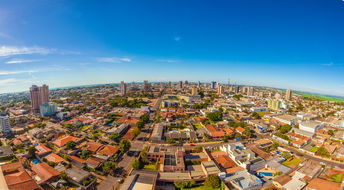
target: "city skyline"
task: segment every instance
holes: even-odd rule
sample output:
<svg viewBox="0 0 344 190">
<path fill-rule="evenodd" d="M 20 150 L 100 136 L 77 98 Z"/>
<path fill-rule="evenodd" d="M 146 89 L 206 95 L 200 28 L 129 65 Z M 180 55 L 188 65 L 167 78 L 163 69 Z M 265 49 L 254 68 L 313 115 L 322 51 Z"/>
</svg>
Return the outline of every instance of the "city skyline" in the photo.
<svg viewBox="0 0 344 190">
<path fill-rule="evenodd" d="M 48 84 L 52 88 L 92 84 L 115 83 L 122 81 L 178 81 L 183 80 L 208 82 L 215 81 L 226 84 L 229 77 L 233 83 L 256 86 L 264 86 L 334 95 L 344 96 L 344 57 L 341 53 L 344 49 L 344 39 L 341 34 L 344 30 L 341 22 L 344 18 L 344 2 L 339 0 L 327 1 L 280 1 L 251 1 L 244 3 L 232 1 L 221 1 L 214 3 L 203 1 L 195 5 L 194 1 L 185 1 L 161 2 L 157 1 L 106 2 L 98 4 L 93 1 L 83 2 L 54 1 L 49 3 L 42 1 L 13 1 L 0 3 L 0 93 L 26 91 L 33 84 Z"/>
</svg>

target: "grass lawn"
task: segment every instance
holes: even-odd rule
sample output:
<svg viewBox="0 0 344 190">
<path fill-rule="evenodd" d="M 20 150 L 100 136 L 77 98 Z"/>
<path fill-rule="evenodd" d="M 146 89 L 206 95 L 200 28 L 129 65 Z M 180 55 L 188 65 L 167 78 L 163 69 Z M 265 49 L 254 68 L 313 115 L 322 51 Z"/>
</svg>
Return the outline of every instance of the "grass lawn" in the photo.
<svg viewBox="0 0 344 190">
<path fill-rule="evenodd" d="M 331 181 L 338 182 L 336 183 L 341 183 L 343 179 L 343 176 L 344 174 L 341 173 L 339 174 L 329 176 L 331 177 Z"/>
<path fill-rule="evenodd" d="M 286 161 L 282 162 L 283 165 L 288 166 L 296 166 L 303 160 L 300 158 L 295 158 L 289 161 Z"/>
<path fill-rule="evenodd" d="M 199 187 L 185 188 L 182 190 L 220 190 L 220 188 L 215 188 L 215 189 L 211 187 L 203 186 L 197 186 Z"/>
<path fill-rule="evenodd" d="M 193 124 L 197 131 L 197 129 L 200 129 L 204 127 L 200 124 L 202 123 L 196 123 L 194 124 Z"/>
<path fill-rule="evenodd" d="M 315 153 L 319 148 L 320 147 L 314 146 L 308 151 Z"/>
<path fill-rule="evenodd" d="M 259 116 L 263 117 L 265 115 L 269 113 L 270 112 L 257 112 Z"/>
<path fill-rule="evenodd" d="M 149 170 L 151 170 L 156 171 L 156 167 L 155 164 L 147 164 L 149 165 L 145 165 L 144 168 L 144 169 Z"/>
<path fill-rule="evenodd" d="M 83 131 L 87 130 L 90 126 L 91 125 L 85 125 L 81 127 L 82 132 Z"/>
</svg>

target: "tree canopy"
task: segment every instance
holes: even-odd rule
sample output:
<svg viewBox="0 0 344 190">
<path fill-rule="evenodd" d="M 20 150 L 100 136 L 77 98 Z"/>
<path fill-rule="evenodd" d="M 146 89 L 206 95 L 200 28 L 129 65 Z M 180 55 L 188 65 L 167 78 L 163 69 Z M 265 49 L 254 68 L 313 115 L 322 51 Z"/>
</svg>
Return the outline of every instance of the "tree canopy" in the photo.
<svg viewBox="0 0 344 190">
<path fill-rule="evenodd" d="M 208 119 L 214 122 L 221 121 L 223 120 L 222 112 L 220 111 L 213 111 L 215 112 L 208 113 L 207 116 Z"/>
<path fill-rule="evenodd" d="M 219 188 L 221 186 L 221 182 L 220 178 L 216 175 L 211 175 L 205 180 L 204 184 L 205 186 L 215 188 Z"/>
<path fill-rule="evenodd" d="M 119 148 L 122 153 L 124 153 L 128 151 L 130 149 L 131 145 L 130 141 L 126 139 L 122 139 L 119 144 Z"/>
</svg>

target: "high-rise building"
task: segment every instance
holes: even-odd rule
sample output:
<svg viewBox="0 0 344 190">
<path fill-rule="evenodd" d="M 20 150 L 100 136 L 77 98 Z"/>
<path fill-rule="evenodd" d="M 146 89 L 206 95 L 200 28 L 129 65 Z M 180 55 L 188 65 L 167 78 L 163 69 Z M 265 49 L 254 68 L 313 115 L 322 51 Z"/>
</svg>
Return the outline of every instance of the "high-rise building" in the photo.
<svg viewBox="0 0 344 190">
<path fill-rule="evenodd" d="M 127 92 L 127 86 L 125 82 L 123 81 L 121 81 L 120 89 L 121 95 L 121 96 L 125 96 Z"/>
<path fill-rule="evenodd" d="M 264 92 L 262 91 L 260 91 L 259 94 L 260 97 L 264 97 Z"/>
<path fill-rule="evenodd" d="M 252 87 L 247 87 L 247 96 L 254 96 L 254 88 Z"/>
<path fill-rule="evenodd" d="M 201 83 L 202 82 L 198 81 L 198 88 L 201 88 Z"/>
<path fill-rule="evenodd" d="M 211 83 L 211 87 L 212 89 L 216 89 L 217 83 L 218 82 L 212 81 Z"/>
<path fill-rule="evenodd" d="M 220 84 L 218 84 L 217 87 L 217 93 L 218 95 L 222 95 L 223 93 L 223 86 Z"/>
<path fill-rule="evenodd" d="M 149 80 L 144 80 L 144 90 L 145 92 L 149 92 L 150 90 L 150 85 L 148 81 Z"/>
<path fill-rule="evenodd" d="M 268 108 L 272 110 L 276 110 L 280 109 L 281 105 L 281 102 L 279 100 L 273 99 L 269 99 L 268 102 Z"/>
<path fill-rule="evenodd" d="M 291 100 L 292 98 L 292 90 L 291 89 L 287 89 L 286 92 L 285 100 L 286 99 L 287 100 Z"/>
<path fill-rule="evenodd" d="M 32 110 L 35 113 L 39 113 L 39 106 L 45 103 L 49 102 L 49 87 L 46 85 L 44 85 L 40 87 L 36 85 L 32 85 L 32 86 L 30 89 L 30 95 Z"/>
<path fill-rule="evenodd" d="M 183 89 L 183 81 L 180 81 L 179 84 L 179 88 L 182 89 Z"/>
<path fill-rule="evenodd" d="M 234 86 L 234 90 L 233 88 L 234 93 L 236 93 L 236 94 L 240 92 L 240 87 L 238 86 Z"/>
<path fill-rule="evenodd" d="M 187 85 L 189 84 L 188 80 L 185 80 L 184 84 L 185 82 L 185 85 Z"/>
<path fill-rule="evenodd" d="M 192 86 L 191 93 L 193 96 L 199 95 L 198 94 L 198 90 L 196 86 L 194 86 L 193 88 Z"/>
<path fill-rule="evenodd" d="M 160 83 L 160 90 L 163 90 L 165 87 L 165 83 L 161 82 Z"/>
<path fill-rule="evenodd" d="M 51 103 L 45 103 L 41 105 L 40 106 L 40 112 L 41 116 L 50 116 L 56 114 L 57 110 L 57 106 L 55 104 Z"/>
<path fill-rule="evenodd" d="M 11 132 L 11 128 L 9 118 L 6 114 L 2 113 L 0 115 L 0 129 L 4 135 L 8 135 L 11 134 L 12 130 Z"/>
</svg>

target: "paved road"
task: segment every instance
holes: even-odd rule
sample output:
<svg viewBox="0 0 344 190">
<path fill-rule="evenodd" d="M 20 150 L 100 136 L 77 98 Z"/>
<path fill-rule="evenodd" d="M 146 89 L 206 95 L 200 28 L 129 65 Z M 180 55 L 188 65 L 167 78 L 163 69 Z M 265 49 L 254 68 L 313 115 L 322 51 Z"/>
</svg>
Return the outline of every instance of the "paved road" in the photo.
<svg viewBox="0 0 344 190">
<path fill-rule="evenodd" d="M 153 111 L 158 111 L 159 108 L 163 99 L 163 96 L 161 96 L 156 102 L 152 108 Z"/>
</svg>

